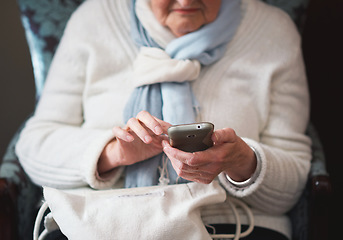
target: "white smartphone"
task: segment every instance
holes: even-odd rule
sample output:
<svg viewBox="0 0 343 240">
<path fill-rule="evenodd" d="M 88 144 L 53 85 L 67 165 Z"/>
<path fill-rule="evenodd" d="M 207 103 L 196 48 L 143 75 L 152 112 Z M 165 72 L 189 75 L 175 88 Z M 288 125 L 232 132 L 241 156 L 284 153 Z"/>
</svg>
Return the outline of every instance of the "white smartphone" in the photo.
<svg viewBox="0 0 343 240">
<path fill-rule="evenodd" d="M 186 152 L 193 152 L 202 151 L 207 149 L 212 146 L 213 146 L 213 142 L 211 138 L 214 130 L 214 124 L 207 122 L 202 122 L 198 123 L 177 125 L 169 126 L 168 132 L 169 140 L 171 146 L 179 149 Z"/>
</svg>

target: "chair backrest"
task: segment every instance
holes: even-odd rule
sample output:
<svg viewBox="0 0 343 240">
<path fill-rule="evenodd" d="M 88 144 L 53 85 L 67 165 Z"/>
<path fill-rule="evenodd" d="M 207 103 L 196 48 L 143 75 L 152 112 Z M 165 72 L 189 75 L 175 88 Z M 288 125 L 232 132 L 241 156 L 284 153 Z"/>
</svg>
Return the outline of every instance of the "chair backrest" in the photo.
<svg viewBox="0 0 343 240">
<path fill-rule="evenodd" d="M 17 0 L 19 7 L 27 41 L 30 50 L 36 89 L 37 100 L 41 94 L 45 80 L 51 61 L 64 30 L 67 21 L 72 13 L 84 0 Z M 278 7 L 286 11 L 295 22 L 300 30 L 305 17 L 305 13 L 309 0 L 263 0 L 264 2 Z"/>
<path fill-rule="evenodd" d="M 310 1 L 311 0 L 262 0 L 262 1 L 274 6 L 281 8 L 283 10 L 288 13 L 295 23 L 300 31 L 301 31 L 305 21 L 306 17 L 307 8 Z"/>
<path fill-rule="evenodd" d="M 75 10 L 84 0 L 17 0 L 21 15 L 21 18 L 30 52 L 34 75 L 37 100 L 41 94 L 49 67 L 57 46 L 63 33 L 65 26 L 70 16 Z"/>
</svg>

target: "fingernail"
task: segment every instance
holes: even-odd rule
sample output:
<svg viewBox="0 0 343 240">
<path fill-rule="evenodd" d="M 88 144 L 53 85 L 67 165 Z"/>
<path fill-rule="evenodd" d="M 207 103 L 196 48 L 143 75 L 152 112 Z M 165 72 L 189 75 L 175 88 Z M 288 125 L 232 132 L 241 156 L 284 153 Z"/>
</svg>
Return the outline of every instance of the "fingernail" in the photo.
<svg viewBox="0 0 343 240">
<path fill-rule="evenodd" d="M 211 139 L 215 142 L 219 141 L 218 140 L 218 137 L 216 133 L 213 134 L 214 138 L 215 139 Z"/>
<path fill-rule="evenodd" d="M 168 142 L 164 140 L 162 142 L 163 149 L 167 149 L 169 146 Z"/>
<path fill-rule="evenodd" d="M 159 135 L 163 133 L 163 129 L 159 126 L 156 126 L 154 130 L 155 132 L 155 134 Z"/>
<path fill-rule="evenodd" d="M 144 137 L 145 144 L 146 143 L 150 143 L 152 139 L 151 136 L 148 135 Z"/>
<path fill-rule="evenodd" d="M 134 139 L 134 137 L 130 135 L 128 135 L 127 134 L 126 139 L 128 142 L 132 142 Z"/>
</svg>

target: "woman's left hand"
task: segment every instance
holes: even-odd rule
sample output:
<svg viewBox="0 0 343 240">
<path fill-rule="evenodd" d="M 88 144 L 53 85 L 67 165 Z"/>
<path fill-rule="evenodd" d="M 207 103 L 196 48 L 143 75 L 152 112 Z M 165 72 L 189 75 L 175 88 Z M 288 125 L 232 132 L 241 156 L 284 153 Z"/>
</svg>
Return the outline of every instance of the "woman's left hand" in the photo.
<svg viewBox="0 0 343 240">
<path fill-rule="evenodd" d="M 170 160 L 175 170 L 180 177 L 188 180 L 206 184 L 211 183 L 221 172 L 225 172 L 232 180 L 239 182 L 244 181 L 250 178 L 254 172 L 257 164 L 256 157 L 252 149 L 238 136 L 236 134 L 234 130 L 230 128 L 226 128 L 215 131 L 212 136 L 214 146 L 206 150 L 192 153 L 182 151 L 172 147 L 170 145 L 167 141 L 163 141 L 163 150 Z"/>
</svg>

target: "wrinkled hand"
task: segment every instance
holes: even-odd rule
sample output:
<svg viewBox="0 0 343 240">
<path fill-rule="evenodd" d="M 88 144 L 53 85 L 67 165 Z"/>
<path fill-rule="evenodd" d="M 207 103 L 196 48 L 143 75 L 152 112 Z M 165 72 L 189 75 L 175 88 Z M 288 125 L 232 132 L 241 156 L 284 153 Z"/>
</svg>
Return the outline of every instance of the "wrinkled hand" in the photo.
<svg viewBox="0 0 343 240">
<path fill-rule="evenodd" d="M 161 120 L 156 118 L 146 111 L 142 111 L 134 118 L 129 119 L 129 120 L 124 128 L 115 126 L 112 130 L 116 138 L 105 146 L 98 163 L 98 171 L 100 174 L 120 166 L 130 165 L 147 159 L 161 153 L 163 148 L 162 141 L 168 139 L 168 137 L 162 134 L 167 134 L 167 129 L 169 128 L 170 124 Z"/>
<path fill-rule="evenodd" d="M 171 161 L 173 167 L 179 176 L 185 179 L 201 183 L 209 184 L 222 172 L 224 172 L 230 176 L 230 178 L 236 181 L 243 181 L 251 177 L 256 168 L 256 158 L 254 153 L 250 147 L 239 137 L 238 137 L 233 129 L 225 128 L 214 132 L 212 139 L 214 143 L 214 146 L 204 151 L 191 153 L 182 151 L 175 148 L 171 147 L 168 141 L 163 140 L 163 150 Z"/>
</svg>

